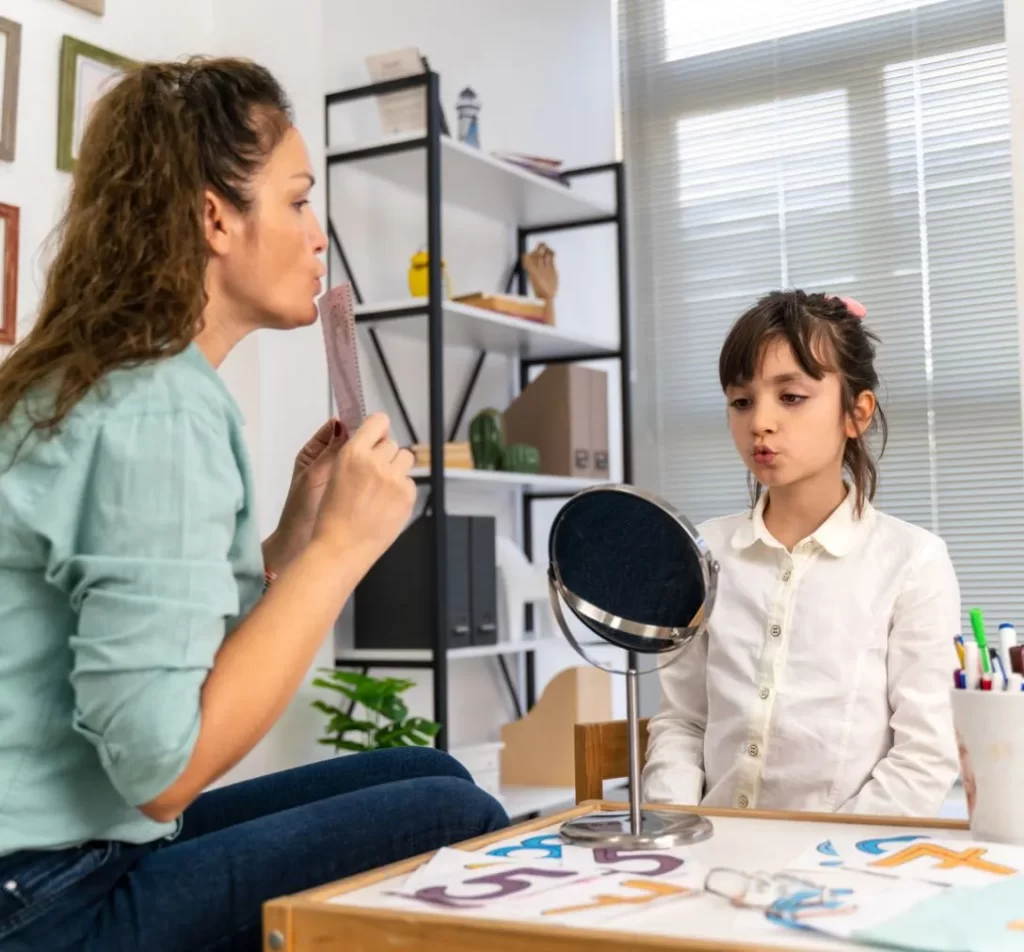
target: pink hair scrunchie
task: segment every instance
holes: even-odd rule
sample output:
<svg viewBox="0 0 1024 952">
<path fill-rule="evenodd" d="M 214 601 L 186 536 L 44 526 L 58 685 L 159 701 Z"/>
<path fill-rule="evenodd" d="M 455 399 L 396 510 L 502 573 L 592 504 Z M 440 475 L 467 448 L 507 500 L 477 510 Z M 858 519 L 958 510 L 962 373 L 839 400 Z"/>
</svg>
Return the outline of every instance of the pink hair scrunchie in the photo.
<svg viewBox="0 0 1024 952">
<path fill-rule="evenodd" d="M 867 313 L 866 307 L 858 301 L 850 297 L 838 295 L 829 295 L 830 298 L 841 302 L 846 308 L 851 317 L 859 320 L 864 318 Z"/>
</svg>

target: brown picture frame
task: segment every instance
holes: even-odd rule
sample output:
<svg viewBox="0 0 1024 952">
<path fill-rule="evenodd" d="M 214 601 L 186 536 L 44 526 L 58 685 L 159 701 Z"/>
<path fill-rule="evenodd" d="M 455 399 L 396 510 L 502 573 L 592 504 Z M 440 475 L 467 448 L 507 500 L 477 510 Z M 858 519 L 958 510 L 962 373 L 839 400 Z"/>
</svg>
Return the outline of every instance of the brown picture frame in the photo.
<svg viewBox="0 0 1024 952">
<path fill-rule="evenodd" d="M 105 0 L 62 0 L 67 4 L 81 9 L 98 16 L 103 16 L 105 12 Z"/>
<path fill-rule="evenodd" d="M 21 48 L 21 24 L 0 16 L 0 33 L 6 37 L 5 62 L 2 100 L 0 104 L 0 160 L 13 161 L 15 157 Z"/>
<path fill-rule="evenodd" d="M 136 61 L 122 55 L 91 44 L 72 36 L 66 35 L 62 38 L 60 65 L 57 159 L 57 167 L 64 171 L 73 172 L 75 164 L 74 147 L 78 100 L 78 64 L 80 59 L 87 59 L 114 69 L 126 70 L 136 65 Z M 87 122 L 87 116 L 82 116 L 82 122 Z"/>
<path fill-rule="evenodd" d="M 0 203 L 0 225 L 4 233 L 4 250 L 3 259 L 0 265 L 3 269 L 3 293 L 0 297 L 0 345 L 13 345 L 16 339 L 17 314 L 20 213 L 19 207 Z"/>
</svg>

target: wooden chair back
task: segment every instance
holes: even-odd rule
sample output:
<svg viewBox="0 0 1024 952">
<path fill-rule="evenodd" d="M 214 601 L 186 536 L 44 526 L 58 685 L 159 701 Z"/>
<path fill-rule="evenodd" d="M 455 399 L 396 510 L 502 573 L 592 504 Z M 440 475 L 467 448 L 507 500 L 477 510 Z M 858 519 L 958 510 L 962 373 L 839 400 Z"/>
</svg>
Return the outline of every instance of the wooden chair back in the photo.
<svg viewBox="0 0 1024 952">
<path fill-rule="evenodd" d="M 591 723 L 580 723 L 575 725 L 575 776 L 576 802 L 603 799 L 603 785 L 606 780 L 622 779 L 628 777 L 628 733 L 626 720 Z M 640 758 L 642 767 L 645 762 L 648 739 L 648 719 L 642 718 L 639 723 Z"/>
</svg>

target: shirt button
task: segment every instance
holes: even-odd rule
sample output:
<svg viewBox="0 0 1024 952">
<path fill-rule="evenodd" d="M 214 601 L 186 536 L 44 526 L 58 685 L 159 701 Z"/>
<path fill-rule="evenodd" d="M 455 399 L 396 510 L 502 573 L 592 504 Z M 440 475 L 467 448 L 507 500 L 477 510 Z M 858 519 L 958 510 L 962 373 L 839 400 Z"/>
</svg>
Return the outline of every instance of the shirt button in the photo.
<svg viewBox="0 0 1024 952">
<path fill-rule="evenodd" d="M 770 627 L 769 632 L 772 637 L 779 637 L 781 634 L 781 627 L 777 624 Z"/>
<path fill-rule="evenodd" d="M 748 748 L 748 752 L 749 756 L 753 757 L 757 757 L 759 752 L 759 747 L 755 744 L 751 744 Z"/>
<path fill-rule="evenodd" d="M 792 575 L 792 571 L 788 570 L 784 571 L 781 577 L 783 582 L 788 582 Z"/>
<path fill-rule="evenodd" d="M 770 690 L 766 687 L 762 687 L 759 691 L 759 696 L 762 700 L 769 698 Z"/>
<path fill-rule="evenodd" d="M 737 802 L 740 808 L 747 808 L 749 805 L 749 798 L 745 795 L 740 795 Z"/>
</svg>

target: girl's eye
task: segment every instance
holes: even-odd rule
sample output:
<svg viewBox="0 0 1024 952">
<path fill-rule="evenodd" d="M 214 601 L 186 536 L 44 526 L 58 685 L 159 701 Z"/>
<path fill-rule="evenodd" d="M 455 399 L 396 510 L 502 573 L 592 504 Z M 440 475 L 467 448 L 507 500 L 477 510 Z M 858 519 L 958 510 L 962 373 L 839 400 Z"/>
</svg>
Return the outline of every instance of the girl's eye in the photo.
<svg viewBox="0 0 1024 952">
<path fill-rule="evenodd" d="M 303 206 L 309 204 L 309 199 L 303 199 L 293 203 L 293 207 L 297 209 L 297 210 L 301 210 Z"/>
<path fill-rule="evenodd" d="M 731 400 L 729 406 L 735 410 L 743 410 L 749 408 L 751 402 L 749 398 L 741 397 Z"/>
<path fill-rule="evenodd" d="M 781 398 L 783 403 L 791 405 L 799 405 L 807 399 L 805 395 L 789 394 L 783 394 Z"/>
</svg>

